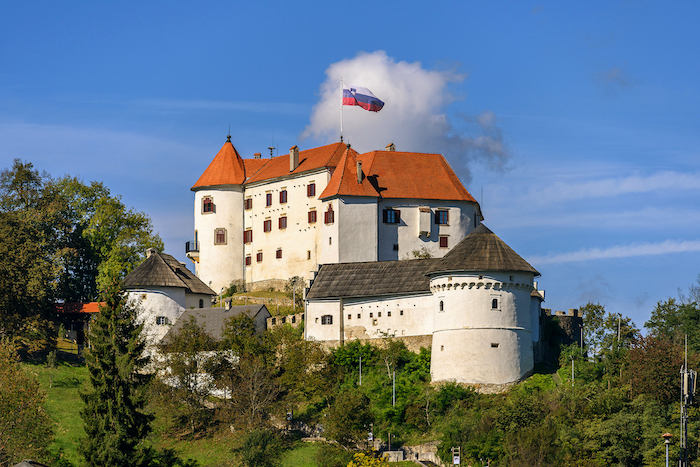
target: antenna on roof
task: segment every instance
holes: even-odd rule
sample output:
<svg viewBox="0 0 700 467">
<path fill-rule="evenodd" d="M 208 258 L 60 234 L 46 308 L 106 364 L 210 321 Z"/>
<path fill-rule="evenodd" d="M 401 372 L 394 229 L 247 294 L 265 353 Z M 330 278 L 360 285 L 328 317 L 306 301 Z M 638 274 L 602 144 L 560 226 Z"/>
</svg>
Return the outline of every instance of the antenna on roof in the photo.
<svg viewBox="0 0 700 467">
<path fill-rule="evenodd" d="M 271 146 L 267 148 L 270 152 L 271 159 L 273 156 L 273 152 L 276 148 L 273 146 Z"/>
<path fill-rule="evenodd" d="M 267 148 L 270 152 L 270 157 L 273 158 L 273 152 L 276 148 L 275 149 L 274 138 L 274 134 L 275 132 L 273 128 L 272 141 L 271 146 Z"/>
<path fill-rule="evenodd" d="M 230 129 L 231 125 L 229 122 L 229 129 L 227 137 L 227 142 L 231 142 L 231 134 Z"/>
</svg>

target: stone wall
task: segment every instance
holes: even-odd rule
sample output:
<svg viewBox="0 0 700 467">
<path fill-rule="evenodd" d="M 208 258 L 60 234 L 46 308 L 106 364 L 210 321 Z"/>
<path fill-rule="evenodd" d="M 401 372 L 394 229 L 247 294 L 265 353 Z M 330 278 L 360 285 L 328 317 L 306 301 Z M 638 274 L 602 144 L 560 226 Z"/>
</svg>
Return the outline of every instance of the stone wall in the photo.
<svg viewBox="0 0 700 467">
<path fill-rule="evenodd" d="M 431 350 L 432 346 L 432 335 L 422 335 L 418 336 L 403 336 L 389 337 L 374 339 L 359 339 L 345 340 L 346 345 L 351 342 L 358 341 L 364 344 L 369 343 L 379 348 L 385 348 L 390 340 L 395 340 L 404 342 L 408 350 L 418 353 L 422 347 Z M 321 341 L 322 347 L 328 350 L 338 347 L 341 341 L 335 340 L 333 341 Z"/>
</svg>

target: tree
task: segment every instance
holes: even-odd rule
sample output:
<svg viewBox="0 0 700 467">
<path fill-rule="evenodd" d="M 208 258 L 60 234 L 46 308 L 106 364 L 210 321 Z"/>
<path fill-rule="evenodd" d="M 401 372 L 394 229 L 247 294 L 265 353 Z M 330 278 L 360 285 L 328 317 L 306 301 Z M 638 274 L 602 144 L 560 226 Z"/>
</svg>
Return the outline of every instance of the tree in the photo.
<svg viewBox="0 0 700 467">
<path fill-rule="evenodd" d="M 103 296 L 104 306 L 100 306 L 100 313 L 92 324 L 90 334 L 91 349 L 86 353 L 86 364 L 89 372 L 90 388 L 80 394 L 85 406 L 81 413 L 86 434 L 78 450 L 84 456 L 89 467 L 145 466 L 150 463 L 151 452 L 141 443 L 150 431 L 151 416 L 144 412 L 145 389 L 150 377 L 142 372 L 149 360 L 144 355 L 145 343 L 141 336 L 141 327 L 136 324 L 136 309 L 128 303 L 125 295 L 120 292 L 117 285 L 113 285 Z"/>
<path fill-rule="evenodd" d="M 46 455 L 46 449 L 52 441 L 53 435 L 53 422 L 44 410 L 43 406 L 46 396 L 40 388 L 36 378 L 26 374 L 18 360 L 14 347 L 7 339 L 1 339 L 0 344 L 0 465 L 13 465 L 24 458 L 41 457 Z"/>
<path fill-rule="evenodd" d="M 584 334 L 584 343 L 591 352 L 593 356 L 599 356 L 605 352 L 615 352 L 622 348 L 628 348 L 638 335 L 638 330 L 630 318 L 624 317 L 620 314 L 616 313 L 606 312 L 605 307 L 598 303 L 589 302 L 580 309 L 584 322 L 583 332 Z"/>
<path fill-rule="evenodd" d="M 257 429 L 246 434 L 243 445 L 239 450 L 240 456 L 245 466 L 250 467 L 273 467 L 279 464 L 279 456 L 283 449 L 283 442 L 279 434 L 273 431 L 265 429 Z"/>
<path fill-rule="evenodd" d="M 370 409 L 370 402 L 369 398 L 357 389 L 351 388 L 342 390 L 338 393 L 333 404 L 331 405 L 327 419 L 327 427 L 326 431 L 329 437 L 345 447 L 352 448 L 366 439 L 369 424 L 373 421 Z"/>
<path fill-rule="evenodd" d="M 688 337 L 688 347 L 696 352 L 700 352 L 700 308 L 697 302 L 686 302 L 672 298 L 665 301 L 659 301 L 653 311 L 650 319 L 644 325 L 652 335 L 668 338 L 678 345 L 684 345 L 686 335 Z"/>
</svg>

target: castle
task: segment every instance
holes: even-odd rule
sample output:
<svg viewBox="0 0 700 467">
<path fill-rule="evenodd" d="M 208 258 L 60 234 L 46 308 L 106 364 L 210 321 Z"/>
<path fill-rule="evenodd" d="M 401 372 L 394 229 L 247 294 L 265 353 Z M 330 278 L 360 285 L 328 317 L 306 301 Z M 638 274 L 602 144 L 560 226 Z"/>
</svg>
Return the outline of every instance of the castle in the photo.
<svg viewBox="0 0 700 467">
<path fill-rule="evenodd" d="M 391 144 L 384 150 L 361 154 L 341 142 L 303 151 L 294 145 L 286 155 L 263 160 L 258 153 L 253 159 L 242 159 L 229 138 L 191 189 L 194 193 L 194 241 L 186 243 L 186 255 L 194 262 L 196 275 L 217 293 L 234 282 L 255 283 L 298 276 L 306 279 L 322 264 L 397 260 L 410 257 L 413 251 L 427 249 L 435 257 L 441 257 L 477 226 L 483 217 L 479 205 L 467 191 L 442 155 L 400 152 Z"/>
<path fill-rule="evenodd" d="M 217 292 L 237 281 L 248 285 L 296 276 L 307 279 L 304 337 L 336 346 L 353 339 L 374 340 L 389 337 L 401 339 L 415 349 L 421 346 L 432 348 L 431 375 L 434 382 L 452 381 L 498 390 L 531 374 L 541 345 L 543 291 L 538 291 L 534 278 L 540 274 L 484 225 L 479 204 L 467 191 L 442 155 L 398 152 L 392 143 L 384 150 L 361 154 L 341 142 L 303 151 L 294 145 L 286 155 L 263 160 L 258 153 L 253 159 L 242 159 L 229 138 L 194 186 L 194 242 L 187 242 L 186 253 L 195 264 L 196 276 Z M 431 258 L 410 260 L 414 251 L 429 251 Z"/>
</svg>

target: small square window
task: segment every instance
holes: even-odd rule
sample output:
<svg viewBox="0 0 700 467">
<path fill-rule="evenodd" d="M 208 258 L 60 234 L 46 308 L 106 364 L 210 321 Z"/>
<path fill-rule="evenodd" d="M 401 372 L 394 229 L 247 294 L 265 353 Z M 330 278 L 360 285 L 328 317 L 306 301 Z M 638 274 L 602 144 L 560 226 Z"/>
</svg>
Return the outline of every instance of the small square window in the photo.
<svg viewBox="0 0 700 467">
<path fill-rule="evenodd" d="M 388 311 L 387 314 L 388 317 L 391 317 L 391 311 Z"/>
<path fill-rule="evenodd" d="M 394 244 L 393 247 L 393 251 L 399 251 L 399 246 L 398 244 Z"/>
<path fill-rule="evenodd" d="M 350 317 L 353 315 L 349 314 L 347 316 L 348 321 L 349 320 L 353 319 Z"/>
<path fill-rule="evenodd" d="M 276 257 L 277 259 L 281 259 L 282 257 L 282 249 L 280 248 L 276 250 Z"/>
<path fill-rule="evenodd" d="M 143 300 L 147 299 L 147 294 L 141 294 L 141 299 Z"/>
<path fill-rule="evenodd" d="M 272 193 L 266 193 L 266 207 L 268 207 L 272 205 Z"/>
<path fill-rule="evenodd" d="M 442 248 L 448 248 L 448 237 L 446 236 L 440 236 L 439 239 L 439 247 Z"/>
<path fill-rule="evenodd" d="M 445 210 L 436 210 L 435 213 L 435 224 L 442 225 L 448 225 L 449 223 L 449 211 Z"/>
<path fill-rule="evenodd" d="M 373 313 L 370 313 L 369 316 L 371 318 L 373 318 Z"/>
<path fill-rule="evenodd" d="M 361 314 L 359 312 L 357 315 L 358 320 L 359 319 L 361 318 Z"/>
<path fill-rule="evenodd" d="M 226 234 L 226 229 L 220 228 L 215 230 L 215 245 L 224 245 L 227 243 Z"/>
<path fill-rule="evenodd" d="M 251 243 L 253 240 L 253 233 L 251 229 L 248 229 L 243 232 L 243 239 L 244 243 Z"/>
<path fill-rule="evenodd" d="M 381 317 L 381 312 L 378 312 L 378 317 Z"/>
<path fill-rule="evenodd" d="M 493 348 L 497 348 L 499 347 L 499 343 L 491 343 L 491 347 Z"/>
<path fill-rule="evenodd" d="M 400 210 L 392 209 L 384 209 L 383 212 L 383 222 L 387 224 L 400 224 Z"/>
<path fill-rule="evenodd" d="M 156 324 L 159 325 L 164 325 L 168 324 L 168 322 L 167 317 L 162 316 L 158 316 L 156 319 Z"/>
</svg>

